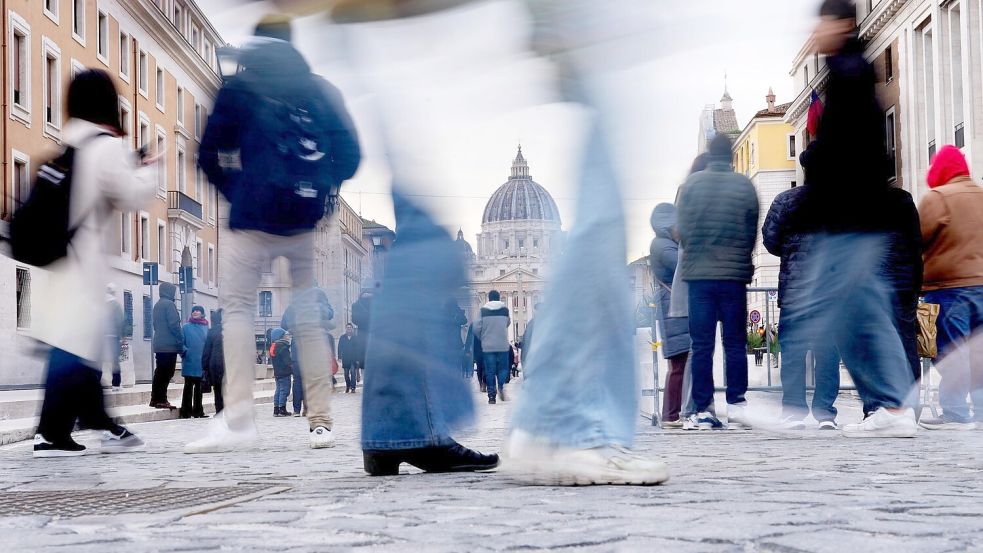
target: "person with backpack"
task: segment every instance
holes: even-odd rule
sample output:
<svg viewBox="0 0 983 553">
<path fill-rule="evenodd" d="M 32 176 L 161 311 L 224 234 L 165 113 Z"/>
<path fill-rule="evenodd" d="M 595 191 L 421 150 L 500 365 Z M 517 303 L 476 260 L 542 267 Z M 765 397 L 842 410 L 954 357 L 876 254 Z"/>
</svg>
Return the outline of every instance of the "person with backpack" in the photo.
<svg viewBox="0 0 983 553">
<path fill-rule="evenodd" d="M 34 443 L 34 458 L 80 456 L 87 450 L 70 437 L 77 420 L 85 428 L 104 431 L 100 450 L 104 453 L 129 452 L 144 445 L 142 440 L 112 420 L 106 412 L 100 378 L 106 328 L 84 315 L 105 313 L 104 291 L 109 265 L 103 253 L 105 222 L 110 221 L 113 210 L 134 211 L 143 208 L 155 194 L 154 172 L 146 167 L 158 161 L 160 154 L 142 160 L 127 147 L 120 119 L 119 96 L 111 76 L 100 70 L 83 70 L 68 86 L 67 119 L 63 129 L 64 154 L 39 167 L 38 179 L 22 213 L 15 213 L 10 235 L 15 259 L 24 260 L 22 245 L 33 244 L 32 255 L 46 257 L 33 259 L 33 264 L 45 267 L 48 277 L 45 292 L 34 297 L 32 337 L 49 346 L 45 393 Z M 24 229 L 33 227 L 35 215 L 57 234 L 39 235 L 21 234 Z"/>
<path fill-rule="evenodd" d="M 229 231 L 223 234 L 223 250 L 220 259 L 220 302 L 224 310 L 226 373 L 223 416 L 214 418 L 207 436 L 186 445 L 186 453 L 206 453 L 227 451 L 252 444 L 257 440 L 253 404 L 253 370 L 254 316 L 262 267 L 275 257 L 285 257 L 290 264 L 296 327 L 291 329 L 299 350 L 312 449 L 333 446 L 332 423 L 329 404 L 332 389 L 329 371 L 319 369 L 329 357 L 323 330 L 318 323 L 319 316 L 313 259 L 315 228 L 337 196 L 341 184 L 355 174 L 361 159 L 357 138 L 339 90 L 315 75 L 291 42 L 290 19 L 267 17 L 257 25 L 254 38 L 239 53 L 240 72 L 226 80 L 218 95 L 203 136 L 199 154 L 199 166 L 230 204 Z"/>
</svg>

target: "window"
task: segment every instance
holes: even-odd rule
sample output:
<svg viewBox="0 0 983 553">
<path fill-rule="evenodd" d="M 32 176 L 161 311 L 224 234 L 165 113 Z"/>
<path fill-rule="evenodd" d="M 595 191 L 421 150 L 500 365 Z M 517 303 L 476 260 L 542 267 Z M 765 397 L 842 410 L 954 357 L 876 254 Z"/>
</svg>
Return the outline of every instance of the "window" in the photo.
<svg viewBox="0 0 983 553">
<path fill-rule="evenodd" d="M 961 41 L 962 30 L 961 25 L 961 7 L 959 3 L 951 3 L 949 9 L 949 53 L 951 60 L 947 68 L 950 73 L 952 116 L 952 121 L 954 132 L 954 142 L 961 142 L 961 145 L 957 143 L 957 147 L 965 146 L 963 127 L 965 118 L 964 113 L 963 66 L 963 57 Z"/>
<path fill-rule="evenodd" d="M 86 0 L 72 0 L 73 21 L 73 25 L 72 29 L 74 38 L 84 45 L 85 43 L 85 10 Z"/>
<path fill-rule="evenodd" d="M 166 224 L 158 222 L 157 235 L 157 256 L 158 264 L 166 269 L 168 264 L 167 253 L 167 249 Z"/>
<path fill-rule="evenodd" d="M 18 329 L 26 329 L 31 327 L 31 276 L 29 270 L 25 268 L 16 268 L 16 320 Z"/>
<path fill-rule="evenodd" d="M 177 121 L 179 125 L 184 126 L 184 90 L 179 86 L 177 89 L 176 103 L 177 105 Z"/>
<path fill-rule="evenodd" d="M 508 250 L 510 245 L 509 240 L 505 239 L 503 243 L 503 248 L 507 250 L 507 248 Z"/>
<path fill-rule="evenodd" d="M 195 108 L 194 135 L 196 139 L 200 139 L 201 135 L 201 126 L 202 109 L 200 104 L 196 103 Z"/>
<path fill-rule="evenodd" d="M 139 90 L 145 97 L 148 93 L 148 57 L 145 51 L 140 51 L 138 55 L 138 86 Z"/>
<path fill-rule="evenodd" d="M 928 148 L 928 156 L 929 160 L 933 159 L 935 155 L 937 150 L 937 146 L 935 140 L 933 140 L 929 143 Z"/>
<path fill-rule="evenodd" d="M 47 132 L 52 128 L 58 130 L 60 126 L 61 105 L 60 51 L 56 45 L 46 38 L 43 40 L 44 60 L 43 87 L 44 95 L 44 119 Z"/>
<path fill-rule="evenodd" d="M 175 26 L 183 37 L 185 33 L 184 29 L 183 14 L 183 10 L 179 4 L 175 3 L 173 13 L 173 22 Z"/>
<path fill-rule="evenodd" d="M 195 262 L 195 276 L 199 279 L 201 279 L 203 274 L 202 265 L 204 261 L 203 248 L 203 244 L 199 239 L 196 243 Z"/>
<path fill-rule="evenodd" d="M 194 157 L 194 165 L 193 169 L 195 173 L 195 200 L 202 204 L 204 208 L 205 203 L 204 190 L 204 181 L 202 173 L 198 166 L 198 157 L 197 153 Z"/>
<path fill-rule="evenodd" d="M 204 43 L 204 52 L 203 57 L 207 64 L 211 64 L 212 60 L 212 49 L 213 47 L 211 42 L 206 40 Z"/>
<path fill-rule="evenodd" d="M 44 0 L 44 11 L 45 15 L 58 24 L 59 18 L 59 4 L 60 0 Z"/>
<path fill-rule="evenodd" d="M 807 89 L 809 88 L 810 80 L 809 74 L 809 70 L 808 66 L 804 66 L 804 88 Z"/>
<path fill-rule="evenodd" d="M 796 145 L 796 138 L 794 134 L 788 135 L 788 159 L 795 159 L 797 154 Z"/>
<path fill-rule="evenodd" d="M 76 59 L 72 59 L 71 64 L 71 78 L 72 80 L 86 68 Z"/>
<path fill-rule="evenodd" d="M 884 56 L 884 67 L 885 81 L 889 82 L 893 79 L 894 75 L 893 58 L 893 48 L 890 46 L 888 46 L 885 51 Z"/>
<path fill-rule="evenodd" d="M 123 290 L 123 297 L 124 323 L 124 337 L 128 338 L 132 338 L 134 325 L 134 309 L 132 292 L 128 290 Z"/>
<path fill-rule="evenodd" d="M 499 276 L 505 276 L 505 271 L 504 269 L 500 269 L 499 274 Z"/>
<path fill-rule="evenodd" d="M 186 170 L 186 159 L 185 152 L 178 148 L 176 156 L 176 173 L 178 189 L 181 193 L 186 193 L 186 180 L 185 176 Z"/>
<path fill-rule="evenodd" d="M 209 222 L 214 225 L 216 218 L 217 214 L 218 196 L 218 192 L 215 187 L 211 187 L 211 200 L 209 203 Z"/>
<path fill-rule="evenodd" d="M 213 245 L 209 244 L 208 249 L 208 256 L 207 260 L 208 266 L 208 282 L 212 283 L 216 283 L 215 264 L 215 250 Z"/>
<path fill-rule="evenodd" d="M 147 215 L 141 215 L 140 218 L 139 241 L 140 253 L 140 257 L 145 260 L 150 259 L 150 249 L 149 220 Z"/>
<path fill-rule="evenodd" d="M 961 148 L 965 147 L 965 136 L 964 123 L 959 123 L 955 126 L 954 133 L 954 144 L 957 148 Z"/>
<path fill-rule="evenodd" d="M 120 32 L 119 38 L 120 54 L 120 76 L 124 78 L 124 80 L 129 80 L 131 60 L 131 55 L 130 38 L 128 34 Z"/>
<path fill-rule="evenodd" d="M 797 181 L 791 181 L 790 189 L 791 188 L 796 188 L 797 186 Z"/>
<path fill-rule="evenodd" d="M 200 52 L 201 50 L 200 33 L 199 29 L 196 25 L 192 24 L 191 29 L 191 43 L 196 52 Z"/>
<path fill-rule="evenodd" d="M 524 239 L 518 239 L 518 246 L 521 250 L 522 249 L 525 247 L 525 243 Z"/>
<path fill-rule="evenodd" d="M 887 111 L 885 120 L 886 146 L 887 154 L 891 160 L 889 177 L 896 177 L 896 121 L 895 108 L 893 107 Z"/>
<path fill-rule="evenodd" d="M 538 248 L 539 246 L 539 240 L 537 239 L 533 239 L 533 248 Z"/>
<path fill-rule="evenodd" d="M 165 90 L 164 71 L 159 67 L 156 68 L 156 106 L 163 112 L 165 108 L 164 104 L 165 100 Z"/>
<path fill-rule="evenodd" d="M 106 13 L 99 11 L 97 17 L 97 55 L 102 62 L 107 62 L 108 58 L 108 36 L 109 32 L 108 17 Z"/>
<path fill-rule="evenodd" d="M 125 257 L 130 257 L 132 254 L 132 241 L 131 214 L 127 213 L 120 213 L 120 240 L 121 238 L 120 249 L 121 254 Z"/>
<path fill-rule="evenodd" d="M 121 126 L 125 136 L 128 137 L 132 137 L 132 114 L 129 102 L 124 98 L 120 97 L 120 112 Z M 130 147 L 132 150 L 132 138 L 125 141 Z"/>
<path fill-rule="evenodd" d="M 142 147 L 149 144 L 149 122 L 145 118 L 145 116 L 141 113 L 138 133 L 137 138 L 139 146 Z"/>
<path fill-rule="evenodd" d="M 533 275 L 537 275 L 539 274 L 538 270 L 539 272 L 538 268 L 533 268 L 532 271 Z"/>
<path fill-rule="evenodd" d="M 152 325 L 152 301 L 151 296 L 145 294 L 143 297 L 143 336 L 144 340 L 151 340 L 153 332 Z"/>
<path fill-rule="evenodd" d="M 163 159 L 162 161 L 155 164 L 157 172 L 158 195 L 162 197 L 166 196 L 167 184 L 167 164 Z M 156 142 L 156 152 L 163 152 L 166 144 L 166 136 L 159 127 Z"/>
<path fill-rule="evenodd" d="M 30 102 L 31 98 L 30 89 L 31 78 L 30 69 L 30 30 L 25 23 L 14 18 L 11 13 L 12 39 L 11 57 L 12 75 L 12 101 L 14 105 L 13 113 L 29 121 L 30 115 Z"/>
<path fill-rule="evenodd" d="M 13 161 L 12 174 L 11 205 L 7 212 L 8 215 L 20 207 L 27 199 L 30 192 L 31 179 L 30 174 L 30 162 L 29 157 L 25 154 L 16 150 L 12 150 L 12 157 Z"/>
</svg>

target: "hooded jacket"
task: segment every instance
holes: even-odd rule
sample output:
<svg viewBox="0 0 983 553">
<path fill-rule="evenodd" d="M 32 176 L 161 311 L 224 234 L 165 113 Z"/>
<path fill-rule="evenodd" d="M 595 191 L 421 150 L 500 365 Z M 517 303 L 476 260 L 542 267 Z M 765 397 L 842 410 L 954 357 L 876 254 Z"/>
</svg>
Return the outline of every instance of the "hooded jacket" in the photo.
<svg viewBox="0 0 983 553">
<path fill-rule="evenodd" d="M 152 345 L 154 353 L 180 353 L 184 351 L 184 342 L 180 316 L 174 300 L 177 290 L 176 286 L 170 283 L 165 282 L 160 284 L 160 298 L 154 306 L 152 314 L 153 326 L 153 336 Z"/>
<path fill-rule="evenodd" d="M 213 313 L 212 326 L 207 335 L 205 343 L 203 347 L 201 360 L 203 371 L 203 375 L 212 386 L 221 387 L 225 372 L 224 353 L 224 348 L 222 336 L 222 311 L 220 310 Z"/>
<path fill-rule="evenodd" d="M 927 291 L 974 286 L 983 286 L 983 189 L 970 178 L 965 160 L 957 148 L 946 146 L 937 155 L 929 172 L 929 183 L 932 189 L 922 197 L 918 209 L 921 218 L 920 227 L 923 244 L 924 268 L 924 281 L 923 288 Z M 948 182 L 941 180 L 948 177 Z"/>
<path fill-rule="evenodd" d="M 229 224 L 232 229 L 256 230 L 278 234 L 295 234 L 297 230 L 295 224 L 268 217 L 271 204 L 255 199 L 265 191 L 255 189 L 269 184 L 256 182 L 257 175 L 266 175 L 271 165 L 282 165 L 280 154 L 269 146 L 272 138 L 255 107 L 260 98 L 291 104 L 300 99 L 311 100 L 323 105 L 317 126 L 324 134 L 318 141 L 328 143 L 329 157 L 324 161 L 330 180 L 338 185 L 353 176 L 361 160 L 360 150 L 352 121 L 336 88 L 313 74 L 303 56 L 288 42 L 258 36 L 242 50 L 239 60 L 242 71 L 227 81 L 218 94 L 199 149 L 199 165 L 213 183 L 231 204 Z M 230 154 L 238 153 L 238 161 L 232 161 Z M 283 209 L 289 209 L 289 203 L 284 199 Z"/>
<path fill-rule="evenodd" d="M 688 317 L 668 317 L 671 298 L 671 289 L 678 259 L 678 244 L 673 237 L 673 232 L 676 225 L 675 207 L 671 204 L 666 203 L 657 205 L 649 219 L 656 236 L 651 243 L 649 261 L 655 283 L 654 293 L 658 326 L 663 356 L 669 358 L 689 351 L 691 344 Z"/>
<path fill-rule="evenodd" d="M 507 353 L 510 348 L 508 337 L 508 331 L 510 323 L 510 316 L 508 307 L 501 301 L 491 301 L 482 306 L 480 313 L 480 318 L 475 323 L 474 328 L 475 336 L 480 340 L 482 351 L 486 353 Z"/>
<path fill-rule="evenodd" d="M 795 291 L 799 289 L 803 281 L 814 242 L 811 234 L 804 232 L 794 219 L 795 215 L 799 213 L 798 208 L 806 193 L 805 187 L 796 187 L 780 193 L 773 201 L 766 216 L 762 229 L 763 244 L 769 253 L 780 258 L 778 294 L 778 308 L 782 307 L 787 297 L 795 295 Z"/>
</svg>

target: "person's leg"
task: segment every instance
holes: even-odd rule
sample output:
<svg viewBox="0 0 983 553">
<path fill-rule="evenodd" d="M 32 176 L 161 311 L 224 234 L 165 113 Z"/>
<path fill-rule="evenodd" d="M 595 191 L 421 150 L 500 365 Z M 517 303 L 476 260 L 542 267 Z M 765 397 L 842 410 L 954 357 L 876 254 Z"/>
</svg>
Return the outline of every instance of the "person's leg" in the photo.
<svg viewBox="0 0 983 553">
<path fill-rule="evenodd" d="M 182 400 L 179 411 L 179 416 L 182 418 L 189 418 L 193 413 L 193 408 L 192 404 L 193 400 L 194 384 L 193 378 L 185 376 L 182 395 Z"/>
<path fill-rule="evenodd" d="M 224 407 L 224 400 L 222 390 L 222 386 L 221 384 L 213 386 L 215 413 L 217 414 L 223 411 Z"/>
<path fill-rule="evenodd" d="M 293 369 L 292 402 L 293 412 L 296 414 L 301 413 L 303 398 L 303 383 L 299 367 L 295 364 Z"/>
<path fill-rule="evenodd" d="M 917 384 L 921 377 L 921 362 L 918 354 L 917 339 L 918 326 L 917 317 L 918 294 L 906 291 L 897 293 L 898 305 L 898 321 L 899 333 L 914 380 Z"/>
<path fill-rule="evenodd" d="M 290 385 L 290 380 L 289 376 L 281 376 L 275 378 L 276 385 L 274 399 L 275 410 L 278 411 L 284 408 L 289 393 Z"/>
<path fill-rule="evenodd" d="M 811 346 L 814 361 L 815 389 L 812 401 L 812 415 L 818 421 L 836 421 L 837 410 L 834 405 L 839 392 L 840 380 L 840 360 L 838 351 L 830 339 L 817 338 L 812 340 Z M 787 359 L 783 355 L 783 364 Z"/>
<path fill-rule="evenodd" d="M 968 343 L 970 364 L 970 393 L 974 411 L 974 419 L 979 423 L 983 423 L 983 285 L 965 289 L 964 295 L 972 307 L 971 331 Z"/>
<path fill-rule="evenodd" d="M 171 380 L 174 376 L 176 368 L 177 353 L 156 353 L 156 369 L 153 376 L 151 403 L 159 403 L 164 404 L 169 402 L 167 394 L 169 385 Z"/>
<path fill-rule="evenodd" d="M 691 281 L 689 285 L 689 316 L 690 334 L 692 341 L 691 361 L 692 395 L 695 412 L 702 412 L 707 410 L 713 401 L 714 388 L 713 375 L 713 357 L 715 344 L 717 321 L 717 308 L 714 291 L 716 281 Z"/>
<path fill-rule="evenodd" d="M 731 405 L 738 405 L 746 403 L 745 398 L 748 385 L 747 346 L 746 330 L 747 306 L 746 285 L 739 282 L 720 283 L 719 295 L 720 299 L 719 306 L 722 331 L 722 344 L 725 355 L 725 368 L 727 376 L 727 403 Z"/>
<path fill-rule="evenodd" d="M 510 380 L 510 372 L 511 368 L 509 362 L 508 352 L 499 353 L 497 380 L 498 388 L 497 388 L 499 395 L 503 394 L 504 387 Z"/>
<path fill-rule="evenodd" d="M 203 417 L 204 415 L 203 405 L 202 378 L 194 378 L 193 402 L 192 405 L 193 407 L 192 416 L 197 417 Z"/>
<path fill-rule="evenodd" d="M 121 369 L 120 365 L 121 345 L 121 337 L 113 336 L 109 338 L 109 341 L 112 369 L 112 378 L 111 383 L 112 387 L 117 388 L 121 386 Z"/>
<path fill-rule="evenodd" d="M 688 353 L 682 353 L 668 358 L 669 371 L 666 378 L 663 402 L 662 420 L 668 422 L 679 420 L 682 403 L 682 396 L 683 380 Z"/>
<path fill-rule="evenodd" d="M 73 393 L 77 394 L 76 404 L 78 409 L 77 414 L 80 426 L 92 430 L 105 430 L 118 434 L 123 430 L 121 426 L 115 423 L 106 411 L 101 381 L 102 371 L 88 364 L 77 357 L 74 371 L 75 381 Z"/>
<path fill-rule="evenodd" d="M 926 293 L 926 302 L 940 304 L 940 310 L 937 321 L 937 336 L 938 356 L 935 364 L 941 376 L 939 387 L 939 398 L 944 418 L 954 422 L 969 422 L 970 412 L 967 402 L 971 384 L 970 369 L 971 360 L 967 340 L 971 332 L 972 314 L 972 302 L 967 300 L 960 289 L 948 289 Z"/>
<path fill-rule="evenodd" d="M 487 395 L 490 400 L 496 399 L 497 395 L 497 386 L 496 386 L 498 371 L 498 362 L 499 358 L 496 353 L 488 352 L 483 353 L 484 362 L 485 382 Z"/>
<path fill-rule="evenodd" d="M 478 360 L 476 363 L 476 373 L 477 379 L 479 383 L 479 387 L 481 392 L 485 392 L 487 388 L 486 374 L 485 370 L 484 355 L 483 353 L 478 356 Z"/>
<path fill-rule="evenodd" d="M 50 442 L 57 444 L 69 441 L 78 415 L 78 396 L 75 389 L 77 382 L 78 358 L 62 350 L 52 349 L 49 354 L 48 364 L 45 379 L 45 390 L 37 432 Z"/>
<path fill-rule="evenodd" d="M 782 393 L 782 416 L 801 420 L 805 418 L 808 413 L 808 407 L 806 401 L 806 367 L 807 337 L 802 334 L 799 325 L 794 324 L 795 316 L 795 306 L 789 302 L 785 302 L 782 308 L 779 334 L 781 338 L 784 354 L 781 361 L 780 374 Z M 819 370 L 818 360 L 816 364 L 817 374 Z"/>
<path fill-rule="evenodd" d="M 354 370 L 354 366 L 344 366 L 343 369 L 346 386 L 346 392 L 350 391 L 355 389 L 356 385 Z"/>
</svg>

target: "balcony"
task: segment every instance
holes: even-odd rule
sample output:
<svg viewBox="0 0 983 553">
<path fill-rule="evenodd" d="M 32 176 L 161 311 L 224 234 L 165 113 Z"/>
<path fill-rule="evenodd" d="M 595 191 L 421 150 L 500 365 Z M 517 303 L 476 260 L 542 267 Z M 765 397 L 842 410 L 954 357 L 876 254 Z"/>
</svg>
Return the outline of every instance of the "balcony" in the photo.
<svg viewBox="0 0 983 553">
<path fill-rule="evenodd" d="M 168 191 L 167 195 L 168 207 L 168 219 L 178 219 L 184 221 L 198 229 L 203 228 L 203 211 L 201 203 L 197 202 L 189 196 L 179 191 Z"/>
</svg>

